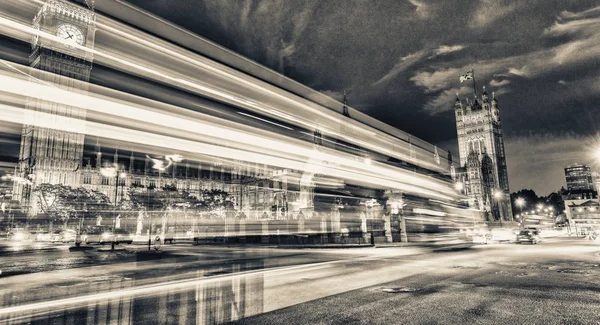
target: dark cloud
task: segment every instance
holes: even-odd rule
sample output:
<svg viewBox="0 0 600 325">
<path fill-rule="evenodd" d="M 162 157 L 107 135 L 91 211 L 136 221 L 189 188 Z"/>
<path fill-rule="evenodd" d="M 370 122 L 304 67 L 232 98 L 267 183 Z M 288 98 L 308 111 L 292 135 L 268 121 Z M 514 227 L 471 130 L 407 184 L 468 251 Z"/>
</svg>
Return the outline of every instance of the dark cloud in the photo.
<svg viewBox="0 0 600 325">
<path fill-rule="evenodd" d="M 127 0 L 130 2 L 338 100 L 346 89 L 350 106 L 441 147 L 457 152 L 455 121 L 451 111 L 456 93 L 465 96 L 472 94 L 471 84 L 459 82 L 458 77 L 471 67 L 475 67 L 477 88 L 485 85 L 498 96 L 504 128 L 511 189 L 532 188 L 542 194 L 557 189 L 564 181 L 563 166 L 576 162 L 598 165 L 591 159 L 590 148 L 600 145 L 598 138 L 600 103 L 600 7 L 597 0 L 533 0 L 516 2 L 507 0 L 399 0 L 379 1 L 349 0 L 341 1 L 307 0 Z M 27 64 L 28 44 L 15 43 L 2 47 L 1 57 Z M 2 143 L 3 147 L 17 147 L 16 140 L 11 138 L 11 143 Z M 0 36 L 0 42 L 11 43 L 10 39 Z"/>
<path fill-rule="evenodd" d="M 436 1 L 432 0 L 376 1 L 261 0 L 257 1 L 185 0 L 176 2 L 161 0 L 129 0 L 135 4 L 337 99 L 345 88 L 351 106 L 426 140 L 451 149 L 455 148 L 456 133 L 451 109 L 456 92 L 462 96 L 472 93 L 471 85 L 459 84 L 458 77 L 470 67 L 475 67 L 478 88 L 485 84 L 497 94 L 502 109 L 510 176 L 514 190 L 525 187 L 544 193 L 555 189 L 562 181 L 562 168 L 577 156 L 578 140 L 591 137 L 597 132 L 600 92 L 600 73 L 598 55 L 600 49 L 600 8 L 597 1 L 536 0 L 519 2 L 504 0 Z M 548 152 L 564 149 L 565 142 L 569 144 L 568 154 L 555 153 L 560 159 L 545 158 Z M 547 147 L 535 146 L 543 133 Z M 585 154 L 576 160 L 586 163 Z M 544 163 L 542 170 L 533 162 Z"/>
</svg>

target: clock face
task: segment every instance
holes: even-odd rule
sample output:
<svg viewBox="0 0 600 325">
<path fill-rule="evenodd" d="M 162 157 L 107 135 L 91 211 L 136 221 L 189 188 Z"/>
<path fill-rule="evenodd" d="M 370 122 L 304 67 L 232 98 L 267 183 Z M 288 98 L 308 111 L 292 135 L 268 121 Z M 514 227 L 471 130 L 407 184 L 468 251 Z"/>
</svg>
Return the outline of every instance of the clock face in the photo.
<svg viewBox="0 0 600 325">
<path fill-rule="evenodd" d="M 56 35 L 69 43 L 75 43 L 79 45 L 84 45 L 84 36 L 82 31 L 78 27 L 68 24 L 64 24 L 59 26 L 57 30 Z"/>
</svg>

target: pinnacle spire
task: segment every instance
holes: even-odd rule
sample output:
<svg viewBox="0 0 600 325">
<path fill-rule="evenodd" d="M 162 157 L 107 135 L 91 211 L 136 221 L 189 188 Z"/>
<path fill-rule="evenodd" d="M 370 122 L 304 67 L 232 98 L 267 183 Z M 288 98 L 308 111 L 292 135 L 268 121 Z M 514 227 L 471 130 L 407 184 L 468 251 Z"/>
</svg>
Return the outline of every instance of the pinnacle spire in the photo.
<svg viewBox="0 0 600 325">
<path fill-rule="evenodd" d="M 71 0 L 74 2 L 87 7 L 89 9 L 93 11 L 95 8 L 95 0 Z"/>
<path fill-rule="evenodd" d="M 347 99 L 346 92 L 344 89 L 343 94 L 343 115 L 347 117 L 351 116 L 349 114 L 347 103 Z"/>
<path fill-rule="evenodd" d="M 134 169 L 134 158 L 133 151 L 131 151 L 129 167 L 129 172 L 132 173 Z"/>
</svg>

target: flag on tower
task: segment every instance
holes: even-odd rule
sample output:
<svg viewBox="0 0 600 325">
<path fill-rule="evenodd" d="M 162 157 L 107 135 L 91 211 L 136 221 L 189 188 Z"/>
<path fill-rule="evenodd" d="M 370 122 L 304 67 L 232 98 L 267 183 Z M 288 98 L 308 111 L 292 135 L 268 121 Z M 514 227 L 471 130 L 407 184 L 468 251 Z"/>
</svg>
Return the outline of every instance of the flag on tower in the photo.
<svg viewBox="0 0 600 325">
<path fill-rule="evenodd" d="M 474 73 L 473 69 L 470 70 L 466 72 L 468 73 L 466 73 L 461 76 L 460 77 L 460 81 L 461 83 L 467 80 L 469 80 L 473 79 L 474 75 Z"/>
</svg>

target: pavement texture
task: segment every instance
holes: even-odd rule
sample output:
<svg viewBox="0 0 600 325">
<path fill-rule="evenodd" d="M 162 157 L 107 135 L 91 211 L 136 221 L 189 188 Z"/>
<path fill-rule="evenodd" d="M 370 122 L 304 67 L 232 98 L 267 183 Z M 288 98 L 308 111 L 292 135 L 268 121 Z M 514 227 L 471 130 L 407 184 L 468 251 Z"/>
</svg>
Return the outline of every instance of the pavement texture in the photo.
<svg viewBox="0 0 600 325">
<path fill-rule="evenodd" d="M 82 266 L 0 277 L 0 324 L 280 324 L 600 324 L 600 245 L 581 240 L 557 239 L 534 245 L 507 244 L 478 246 L 471 249 L 441 252 L 414 246 L 377 248 L 279 249 L 272 247 L 245 247 L 171 246 L 164 253 L 144 253 L 152 259 L 114 261 L 105 265 Z M 21 255 L 52 259 L 65 253 L 59 251 Z M 132 252 L 93 252 L 102 256 L 116 256 Z"/>
<path fill-rule="evenodd" d="M 471 259 L 445 260 L 433 269 L 425 267 L 423 271 L 400 279 L 329 296 L 237 321 L 231 324 L 600 324 L 600 246 L 591 246 L 579 243 L 565 247 L 564 242 L 533 246 L 496 246 L 474 251 Z M 463 253 L 439 253 L 438 258 L 457 256 Z"/>
</svg>

